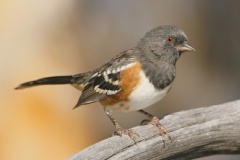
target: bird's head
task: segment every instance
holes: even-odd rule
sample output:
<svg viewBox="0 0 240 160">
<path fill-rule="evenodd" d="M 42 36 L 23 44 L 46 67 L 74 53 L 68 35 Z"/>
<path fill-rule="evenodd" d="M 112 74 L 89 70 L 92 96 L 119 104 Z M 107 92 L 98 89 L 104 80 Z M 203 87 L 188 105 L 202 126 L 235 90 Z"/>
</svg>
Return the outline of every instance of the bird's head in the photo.
<svg viewBox="0 0 240 160">
<path fill-rule="evenodd" d="M 175 63 L 176 61 L 180 56 L 183 52 L 194 51 L 196 50 L 188 44 L 188 39 L 185 33 L 179 28 L 175 26 L 169 25 L 164 25 L 166 26 L 161 26 L 154 29 L 150 31 L 142 38 L 137 47 L 138 48 L 145 54 L 154 54 L 154 57 L 157 57 L 163 61 L 172 61 Z"/>
</svg>

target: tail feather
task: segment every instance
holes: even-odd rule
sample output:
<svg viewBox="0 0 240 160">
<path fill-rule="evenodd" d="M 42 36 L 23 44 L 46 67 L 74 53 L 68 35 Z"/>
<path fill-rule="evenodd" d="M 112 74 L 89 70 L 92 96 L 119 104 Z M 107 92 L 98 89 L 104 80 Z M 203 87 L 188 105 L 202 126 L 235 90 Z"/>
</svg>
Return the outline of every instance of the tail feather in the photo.
<svg viewBox="0 0 240 160">
<path fill-rule="evenodd" d="M 56 76 L 54 77 L 49 77 L 43 78 L 36 80 L 23 83 L 16 87 L 15 89 L 22 89 L 26 88 L 31 87 L 42 85 L 47 85 L 62 84 L 71 84 L 71 82 L 73 78 L 73 76 Z"/>
</svg>

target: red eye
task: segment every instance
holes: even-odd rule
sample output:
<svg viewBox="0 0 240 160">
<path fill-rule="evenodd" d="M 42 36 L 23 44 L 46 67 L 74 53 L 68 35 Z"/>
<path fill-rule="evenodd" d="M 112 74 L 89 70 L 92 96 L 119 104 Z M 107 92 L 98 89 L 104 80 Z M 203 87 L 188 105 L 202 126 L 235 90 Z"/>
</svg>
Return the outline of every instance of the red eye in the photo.
<svg viewBox="0 0 240 160">
<path fill-rule="evenodd" d="M 172 43 L 173 42 L 173 38 L 171 37 L 167 37 L 166 40 L 168 43 Z"/>
</svg>

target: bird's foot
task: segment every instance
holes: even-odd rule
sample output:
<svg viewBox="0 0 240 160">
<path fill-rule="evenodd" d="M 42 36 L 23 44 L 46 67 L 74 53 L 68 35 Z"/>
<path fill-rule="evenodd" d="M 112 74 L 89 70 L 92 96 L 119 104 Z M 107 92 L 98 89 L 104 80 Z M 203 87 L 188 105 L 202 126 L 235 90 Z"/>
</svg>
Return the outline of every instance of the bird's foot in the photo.
<svg viewBox="0 0 240 160">
<path fill-rule="evenodd" d="M 130 129 L 123 129 L 121 126 L 117 125 L 116 126 L 116 134 L 120 136 L 125 135 L 129 136 L 133 141 L 134 139 L 135 144 L 136 143 L 135 139 L 136 141 L 136 136 L 140 137 L 139 136 L 139 134 L 134 131 Z"/>
<path fill-rule="evenodd" d="M 155 116 L 154 115 L 150 123 L 158 128 L 163 141 L 165 146 L 166 146 L 165 137 L 166 134 L 172 142 L 172 140 L 171 136 L 169 132 L 169 131 L 166 130 L 164 126 L 160 123 L 158 118 Z"/>
</svg>

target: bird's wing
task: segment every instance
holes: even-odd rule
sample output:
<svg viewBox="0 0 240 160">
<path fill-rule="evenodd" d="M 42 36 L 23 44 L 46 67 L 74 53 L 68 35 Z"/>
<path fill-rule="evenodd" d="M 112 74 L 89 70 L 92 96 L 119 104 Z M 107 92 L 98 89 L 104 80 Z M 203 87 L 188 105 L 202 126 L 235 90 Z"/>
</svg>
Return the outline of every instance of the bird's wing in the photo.
<svg viewBox="0 0 240 160">
<path fill-rule="evenodd" d="M 78 102 L 74 108 L 78 107 L 78 106 L 95 102 L 103 99 L 107 97 L 115 94 L 121 91 L 120 80 L 121 82 L 120 76 L 121 72 L 131 65 L 133 63 L 137 61 L 137 60 L 133 53 L 135 51 L 131 49 L 123 52 L 118 55 L 100 68 L 92 72 L 93 73 L 91 77 L 85 85 L 81 96 L 80 97 Z"/>
</svg>

